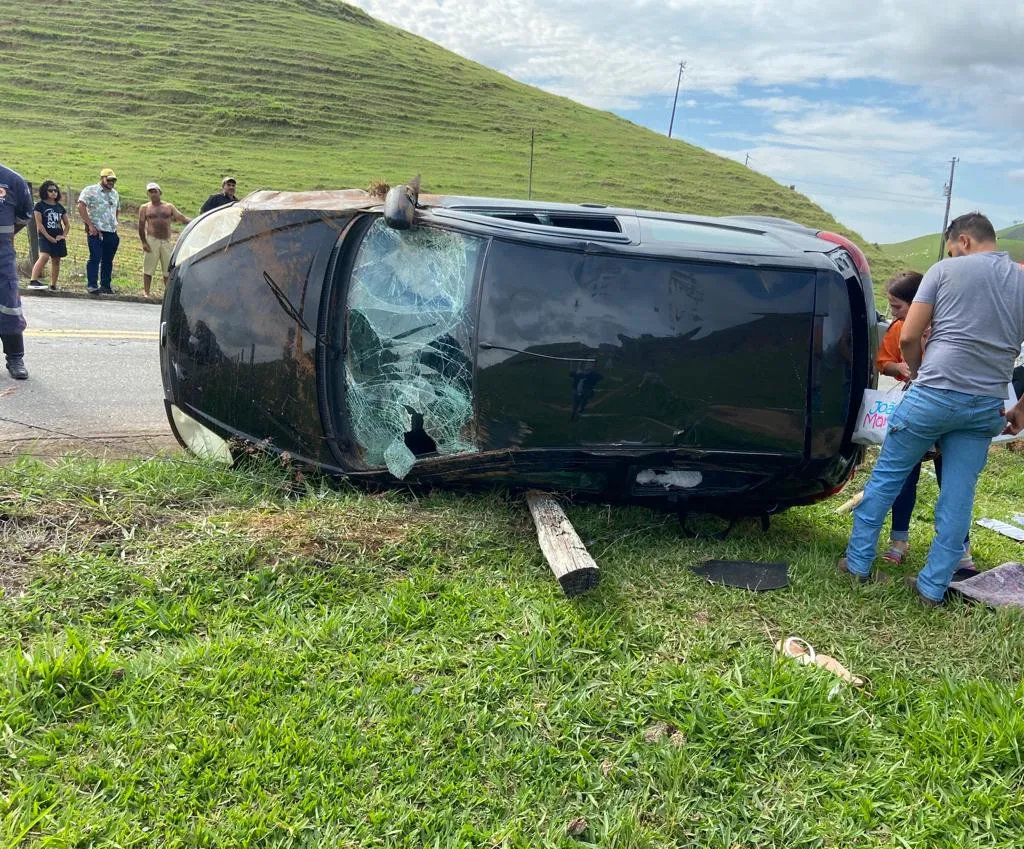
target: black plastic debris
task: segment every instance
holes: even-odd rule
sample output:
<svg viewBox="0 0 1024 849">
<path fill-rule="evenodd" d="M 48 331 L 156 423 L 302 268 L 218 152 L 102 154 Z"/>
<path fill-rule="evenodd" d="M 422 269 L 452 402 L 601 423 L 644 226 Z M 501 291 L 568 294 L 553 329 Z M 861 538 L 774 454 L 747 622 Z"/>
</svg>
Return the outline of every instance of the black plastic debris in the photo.
<svg viewBox="0 0 1024 849">
<path fill-rule="evenodd" d="M 783 562 L 766 562 L 731 560 L 710 560 L 692 567 L 695 574 L 705 578 L 712 583 L 759 592 L 779 589 L 788 586 L 788 564 Z"/>
</svg>

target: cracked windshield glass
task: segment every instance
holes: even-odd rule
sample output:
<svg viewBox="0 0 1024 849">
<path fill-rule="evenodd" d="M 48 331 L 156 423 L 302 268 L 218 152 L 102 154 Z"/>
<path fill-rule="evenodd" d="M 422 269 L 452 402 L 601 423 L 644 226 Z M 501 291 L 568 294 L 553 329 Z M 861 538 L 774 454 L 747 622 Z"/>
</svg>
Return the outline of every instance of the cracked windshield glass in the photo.
<svg viewBox="0 0 1024 849">
<path fill-rule="evenodd" d="M 484 240 L 438 229 L 392 230 L 379 218 L 369 229 L 359 249 L 353 269 L 349 294 L 348 341 L 345 375 L 349 421 L 363 461 L 369 466 L 386 466 L 395 477 L 404 478 L 419 456 L 459 454 L 476 450 L 472 425 L 472 360 L 469 351 L 474 327 L 467 309 Z"/>
</svg>

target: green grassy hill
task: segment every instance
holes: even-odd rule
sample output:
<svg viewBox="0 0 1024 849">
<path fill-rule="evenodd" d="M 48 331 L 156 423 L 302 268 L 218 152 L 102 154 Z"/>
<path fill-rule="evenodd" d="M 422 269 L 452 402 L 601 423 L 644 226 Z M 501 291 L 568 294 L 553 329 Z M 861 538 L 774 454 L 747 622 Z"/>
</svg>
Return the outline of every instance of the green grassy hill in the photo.
<svg viewBox="0 0 1024 849">
<path fill-rule="evenodd" d="M 912 269 L 923 272 L 936 262 L 938 257 L 940 233 L 935 233 L 898 243 L 882 245 L 882 250 L 893 260 Z M 1015 225 L 996 232 L 1000 248 L 1007 251 L 1018 261 L 1024 262 L 1024 225 Z"/>
<path fill-rule="evenodd" d="M 146 181 L 159 180 L 168 200 L 193 213 L 226 172 L 238 177 L 241 194 L 264 186 L 282 189 L 361 186 L 378 177 L 394 183 L 421 172 L 426 191 L 526 197 L 531 129 L 537 131 L 532 195 L 551 200 L 582 200 L 716 215 L 742 213 L 778 215 L 816 226 L 844 230 L 833 218 L 802 195 L 732 161 L 654 133 L 615 116 L 530 87 L 372 18 L 339 0 L 281 0 L 277 2 L 184 0 L 169 5 L 137 0 L 96 0 L 87 4 L 34 0 L 29 14 L 24 4 L 0 0 L 0 20 L 11 21 L 0 38 L 4 59 L 0 71 L 0 118 L 3 122 L 3 161 L 37 183 L 46 177 L 77 188 L 94 181 L 101 166 L 114 167 L 126 202 L 142 202 Z M 896 265 L 876 248 L 866 247 L 879 277 Z"/>
</svg>

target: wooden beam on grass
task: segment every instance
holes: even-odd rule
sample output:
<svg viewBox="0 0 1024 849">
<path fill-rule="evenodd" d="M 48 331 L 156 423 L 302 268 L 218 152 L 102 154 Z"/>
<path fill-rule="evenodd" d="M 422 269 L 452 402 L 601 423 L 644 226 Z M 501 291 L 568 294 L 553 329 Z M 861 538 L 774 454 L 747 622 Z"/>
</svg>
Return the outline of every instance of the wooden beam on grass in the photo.
<svg viewBox="0 0 1024 849">
<path fill-rule="evenodd" d="M 842 504 L 834 511 L 838 516 L 852 511 L 860 504 L 864 496 L 864 491 L 861 491 Z"/>
<path fill-rule="evenodd" d="M 596 586 L 600 579 L 599 569 L 557 501 L 549 494 L 531 489 L 525 496 L 536 528 L 540 547 L 548 564 L 561 586 L 566 596 L 576 596 Z"/>
</svg>

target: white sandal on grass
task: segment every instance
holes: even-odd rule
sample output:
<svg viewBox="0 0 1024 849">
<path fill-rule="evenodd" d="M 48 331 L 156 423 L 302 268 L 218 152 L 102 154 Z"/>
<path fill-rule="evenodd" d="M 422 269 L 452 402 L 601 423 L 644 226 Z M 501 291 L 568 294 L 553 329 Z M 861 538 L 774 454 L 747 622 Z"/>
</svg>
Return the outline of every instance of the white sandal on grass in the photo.
<svg viewBox="0 0 1024 849">
<path fill-rule="evenodd" d="M 856 687 L 860 687 L 867 683 L 865 679 L 853 674 L 836 659 L 828 655 L 818 654 L 810 644 L 798 637 L 791 636 L 777 643 L 776 648 L 779 652 L 803 665 L 817 665 Z"/>
</svg>

